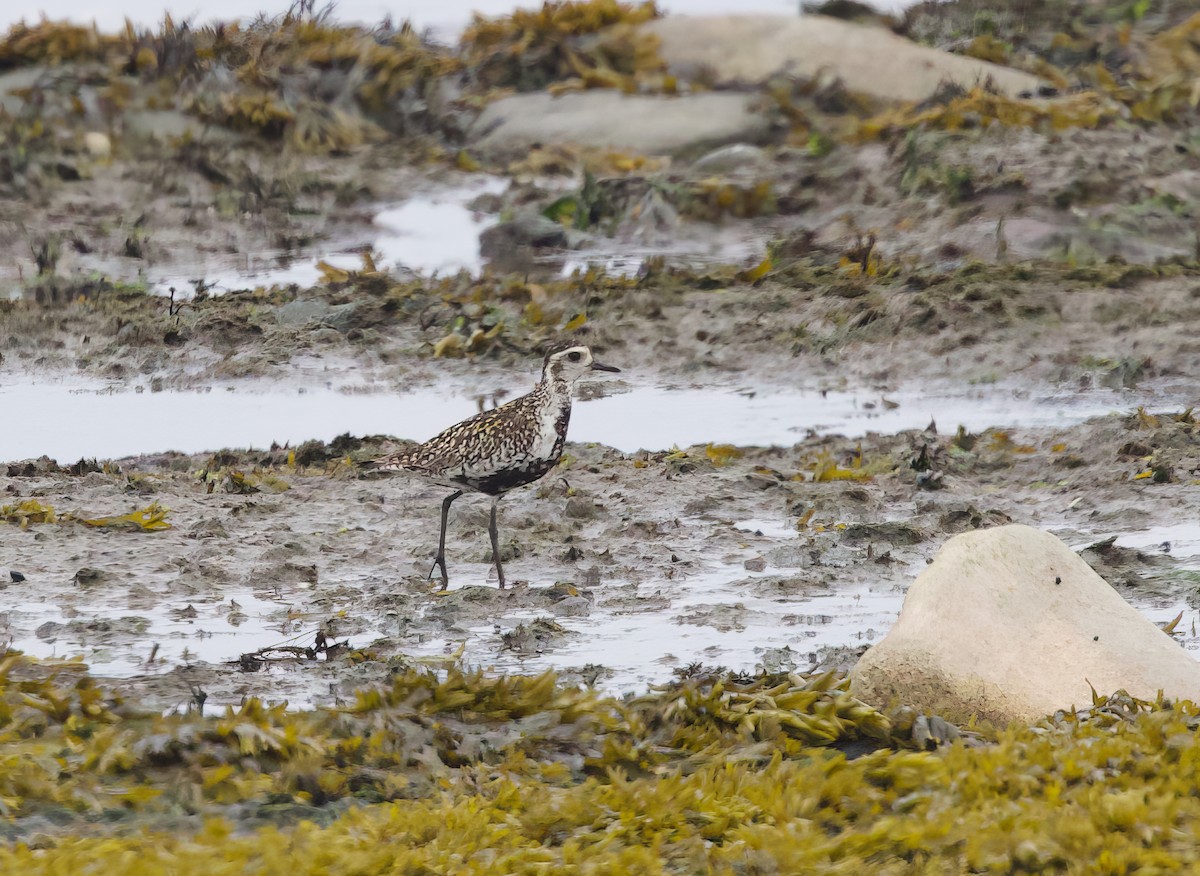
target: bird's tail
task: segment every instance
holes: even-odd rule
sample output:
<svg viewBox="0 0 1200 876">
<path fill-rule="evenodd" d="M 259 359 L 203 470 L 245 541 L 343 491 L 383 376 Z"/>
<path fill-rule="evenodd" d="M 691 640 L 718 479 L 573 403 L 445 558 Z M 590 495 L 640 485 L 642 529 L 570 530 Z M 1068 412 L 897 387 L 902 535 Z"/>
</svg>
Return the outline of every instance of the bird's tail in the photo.
<svg viewBox="0 0 1200 876">
<path fill-rule="evenodd" d="M 403 464 L 404 455 L 399 453 L 393 453 L 359 463 L 358 468 L 362 476 L 366 477 L 379 476 L 406 470 Z"/>
</svg>

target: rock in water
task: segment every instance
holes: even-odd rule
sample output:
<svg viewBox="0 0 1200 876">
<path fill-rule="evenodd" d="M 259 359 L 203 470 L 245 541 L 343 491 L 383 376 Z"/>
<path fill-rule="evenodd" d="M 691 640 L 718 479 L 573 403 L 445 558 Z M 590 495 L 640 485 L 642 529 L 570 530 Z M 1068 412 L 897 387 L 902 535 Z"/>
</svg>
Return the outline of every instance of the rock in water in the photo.
<svg viewBox="0 0 1200 876">
<path fill-rule="evenodd" d="M 1200 700 L 1200 666 L 1177 643 L 1134 609 L 1079 556 L 1055 536 L 1020 524 L 964 533 L 951 539 L 910 587 L 898 621 L 885 638 L 862 657 L 852 673 L 851 690 L 854 695 L 878 707 L 897 702 L 963 722 L 973 715 L 1001 723 L 1035 721 L 1061 708 L 1091 705 L 1091 686 L 1104 695 L 1123 689 L 1136 697 L 1152 699 L 1160 689 L 1167 697 Z"/>
</svg>

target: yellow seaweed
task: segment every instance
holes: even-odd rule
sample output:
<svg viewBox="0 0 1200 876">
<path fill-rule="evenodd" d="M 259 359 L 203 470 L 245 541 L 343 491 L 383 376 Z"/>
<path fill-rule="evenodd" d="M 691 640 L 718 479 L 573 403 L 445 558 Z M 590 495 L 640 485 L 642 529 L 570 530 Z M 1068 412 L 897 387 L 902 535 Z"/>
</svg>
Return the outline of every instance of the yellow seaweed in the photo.
<svg viewBox="0 0 1200 876">
<path fill-rule="evenodd" d="M 21 502 L 0 506 L 0 518 L 9 523 L 19 525 L 22 529 L 27 528 L 29 524 L 54 523 L 57 519 L 53 507 L 36 499 L 26 499 Z"/>
<path fill-rule="evenodd" d="M 918 855 L 927 872 L 1066 872 L 1065 862 L 1107 860 L 1110 873 L 1194 868 L 1200 854 L 1177 827 L 1200 818 L 1200 799 L 1187 791 L 1200 781 L 1200 710 L 1193 703 L 1140 700 L 1120 691 L 1026 727 L 956 729 L 937 718 L 900 708 L 886 716 L 851 696 L 841 674 L 735 676 L 697 666 L 681 670 L 678 681 L 623 700 L 559 682 L 555 675 L 495 676 L 465 671 L 450 658 L 428 668 L 400 668 L 386 685 L 362 690 L 347 707 L 294 712 L 251 699 L 219 716 L 144 713 L 94 683 L 80 663 L 42 662 L 11 654 L 0 659 L 0 807 L 17 830 L 31 814 L 55 812 L 55 832 L 0 844 L 0 872 L 30 874 L 98 872 L 195 874 L 261 872 L 318 873 L 496 872 L 910 872 Z M 855 742 L 860 755 L 851 759 L 828 746 Z M 233 826 L 247 810 L 257 818 Z"/>
<path fill-rule="evenodd" d="M 160 531 L 172 528 L 172 524 L 165 520 L 170 510 L 155 502 L 145 508 L 122 515 L 96 518 L 87 518 L 75 517 L 71 518 L 85 525 L 98 528 L 125 529 L 152 532 Z"/>
<path fill-rule="evenodd" d="M 637 90 L 640 80 L 651 74 L 661 74 L 665 67 L 658 54 L 658 40 L 634 27 L 660 15 L 653 1 L 636 4 L 607 0 L 546 0 L 539 9 L 515 9 L 511 14 L 490 19 L 478 14 L 462 36 L 461 46 L 474 75 L 487 87 L 534 90 L 550 86 L 554 92 L 584 88 L 616 88 L 627 91 Z M 602 34 L 586 49 L 580 45 L 579 36 Z"/>
<path fill-rule="evenodd" d="M 726 444 L 715 444 L 709 443 L 705 449 L 705 454 L 714 466 L 720 467 L 728 464 L 732 461 L 740 458 L 744 455 L 744 451 L 732 445 Z"/>
</svg>

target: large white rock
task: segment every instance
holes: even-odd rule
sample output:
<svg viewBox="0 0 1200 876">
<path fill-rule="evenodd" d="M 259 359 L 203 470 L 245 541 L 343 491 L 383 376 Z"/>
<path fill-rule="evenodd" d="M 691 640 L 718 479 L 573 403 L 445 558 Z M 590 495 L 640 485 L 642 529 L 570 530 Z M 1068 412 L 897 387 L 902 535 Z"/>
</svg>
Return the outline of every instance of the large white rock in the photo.
<svg viewBox="0 0 1200 876">
<path fill-rule="evenodd" d="M 761 142 L 771 133 L 768 114 L 760 108 L 761 99 L 753 95 L 729 93 L 703 93 L 679 97 L 626 95 L 614 90 L 596 90 L 553 96 L 544 92 L 513 95 L 490 103 L 467 132 L 475 148 L 485 153 L 506 155 L 523 152 L 533 144 L 573 144 L 645 154 L 675 154 L 702 150 L 734 142 Z"/>
<path fill-rule="evenodd" d="M 1057 710 L 1091 705 L 1089 682 L 1101 695 L 1124 689 L 1138 698 L 1154 698 L 1160 689 L 1169 697 L 1200 700 L 1200 666 L 1178 644 L 1135 610 L 1078 555 L 1054 536 L 1021 524 L 964 533 L 951 539 L 910 587 L 897 623 L 882 641 L 865 653 L 852 673 L 851 691 L 866 702 L 882 707 L 898 702 L 960 721 L 976 715 L 1001 723 L 1035 721 Z"/>
<path fill-rule="evenodd" d="M 661 40 L 660 53 L 671 69 L 685 77 L 703 68 L 715 73 L 718 83 L 758 84 L 781 72 L 812 78 L 823 72 L 839 77 L 849 90 L 887 100 L 920 101 L 930 96 L 944 79 L 968 88 L 989 78 L 1002 93 L 1012 95 L 1038 88 L 1039 80 L 1028 73 L 916 44 L 882 27 L 857 24 L 825 16 L 734 15 L 710 17 L 668 16 L 642 25 Z"/>
</svg>

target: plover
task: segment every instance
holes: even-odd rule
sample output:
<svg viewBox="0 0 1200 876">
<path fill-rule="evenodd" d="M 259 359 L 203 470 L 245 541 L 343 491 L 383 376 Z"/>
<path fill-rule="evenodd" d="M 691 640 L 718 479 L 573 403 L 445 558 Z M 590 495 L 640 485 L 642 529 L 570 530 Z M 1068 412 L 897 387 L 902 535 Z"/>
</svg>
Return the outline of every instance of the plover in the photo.
<svg viewBox="0 0 1200 876">
<path fill-rule="evenodd" d="M 574 381 L 590 371 L 620 372 L 618 368 L 597 362 L 587 346 L 575 345 L 554 349 L 545 356 L 541 381 L 530 393 L 457 423 L 418 447 L 379 458 L 369 464 L 374 471 L 414 472 L 455 490 L 442 503 L 438 552 L 428 577 L 440 568 L 443 591 L 450 583 L 444 553 L 449 509 L 453 501 L 469 490 L 492 496 L 489 530 L 493 556 L 501 590 L 506 587 L 497 534 L 497 506 L 501 497 L 510 490 L 538 480 L 558 463 L 564 446 L 571 409 L 571 394 Z"/>
</svg>

